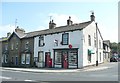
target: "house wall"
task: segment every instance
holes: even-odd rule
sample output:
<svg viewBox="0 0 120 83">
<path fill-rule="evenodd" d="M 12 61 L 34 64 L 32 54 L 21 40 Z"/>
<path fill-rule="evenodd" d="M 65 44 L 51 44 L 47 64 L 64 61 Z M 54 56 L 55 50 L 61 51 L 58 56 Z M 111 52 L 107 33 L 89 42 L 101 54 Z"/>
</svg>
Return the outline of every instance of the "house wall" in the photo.
<svg viewBox="0 0 120 83">
<path fill-rule="evenodd" d="M 8 63 L 8 57 L 6 56 L 9 56 L 8 49 L 8 41 L 6 39 L 5 41 L 1 41 L 1 50 L 2 48 L 1 53 L 2 54 L 1 57 L 2 61 L 1 61 L 3 66 L 7 65 Z"/>
<path fill-rule="evenodd" d="M 0 62 L 2 65 L 2 40 L 0 40 Z M 1 64 L 0 66 L 2 66 Z"/>
<path fill-rule="evenodd" d="M 103 54 L 103 39 L 101 37 L 100 33 L 98 31 L 98 63 L 103 63 L 104 59 Z M 99 43 L 99 39 L 101 42 L 101 47 L 100 49 Z M 101 61 L 100 58 L 100 52 L 101 54 Z M 98 26 L 98 28 L 99 28 L 99 27 Z"/>
<path fill-rule="evenodd" d="M 63 33 L 55 33 L 57 34 L 53 34 L 44 36 L 44 40 L 45 46 L 41 47 L 38 46 L 39 36 L 35 37 L 34 40 L 34 57 L 38 57 L 38 52 L 40 51 L 44 51 L 44 56 L 45 56 L 45 52 L 51 52 L 51 58 L 54 59 L 54 50 L 52 49 L 63 49 L 68 48 L 69 49 L 68 45 L 62 45 L 60 44 L 62 40 L 62 35 Z M 72 48 L 78 48 L 78 67 L 82 67 L 83 62 L 82 59 L 83 61 L 82 57 L 83 52 L 82 54 L 83 51 L 82 46 L 83 46 L 82 43 L 82 39 L 83 35 L 82 37 L 82 31 L 78 30 L 77 31 L 69 32 L 65 32 L 65 33 L 69 33 L 69 44 L 73 45 L 72 46 Z M 54 40 L 58 40 L 58 46 L 55 46 Z M 45 57 L 44 58 L 44 63 L 45 61 Z"/>
<path fill-rule="evenodd" d="M 13 34 L 9 40 L 8 43 L 9 41 L 9 47 L 8 45 L 9 53 L 9 62 L 10 66 L 19 66 L 20 64 L 20 50 L 21 42 L 17 35 L 16 36 L 13 32 Z M 12 43 L 13 45 L 13 49 L 11 49 Z M 17 60 L 17 65 L 16 62 L 16 57 L 18 57 Z M 13 58 L 13 63 L 12 60 L 12 56 Z M 16 47 L 16 45 L 17 46 L 17 50 Z M 19 45 L 17 45 L 17 44 L 18 44 Z"/>
<path fill-rule="evenodd" d="M 104 62 L 109 62 L 110 60 L 110 47 L 108 45 L 104 44 L 103 43 L 104 48 L 103 55 Z"/>
<path fill-rule="evenodd" d="M 34 38 L 32 36 L 31 38 L 27 38 L 21 39 L 21 51 L 20 55 L 28 53 L 29 55 L 30 53 L 30 64 L 27 66 L 34 66 Z M 25 46 L 28 41 L 28 50 L 30 51 L 26 52 L 26 50 Z M 20 58 L 20 65 L 21 63 L 21 56 Z M 24 66 L 26 66 L 25 64 Z"/>
<path fill-rule="evenodd" d="M 96 54 L 97 48 L 96 46 L 95 48 L 94 41 L 94 35 L 96 35 L 96 27 L 95 22 L 93 22 L 85 28 L 83 30 L 84 39 L 83 44 L 83 66 L 93 65 L 96 64 L 96 59 L 97 57 L 96 58 L 97 52 Z M 98 31 L 97 30 L 98 34 L 98 46 L 99 46 L 99 39 L 101 42 L 101 49 L 99 49 L 99 47 L 98 48 L 98 59 L 99 63 L 103 62 L 103 49 L 102 50 L 103 46 L 102 48 L 103 44 L 102 46 L 102 40 L 100 35 Z M 95 53 L 91 55 L 91 62 L 88 61 L 88 49 L 92 49 L 94 52 Z M 88 35 L 92 36 L 91 37 L 91 46 L 88 45 Z M 101 58 L 102 60 L 100 61 L 99 55 L 100 57 L 99 52 L 101 52 Z"/>
</svg>

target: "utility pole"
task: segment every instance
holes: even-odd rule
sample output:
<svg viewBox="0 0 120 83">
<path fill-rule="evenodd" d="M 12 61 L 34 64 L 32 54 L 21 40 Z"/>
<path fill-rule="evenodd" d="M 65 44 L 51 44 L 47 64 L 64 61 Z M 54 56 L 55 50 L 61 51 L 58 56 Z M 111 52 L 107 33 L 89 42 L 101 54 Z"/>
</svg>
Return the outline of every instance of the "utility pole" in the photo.
<svg viewBox="0 0 120 83">
<path fill-rule="evenodd" d="M 17 28 L 17 19 L 15 19 L 15 28 Z"/>
<path fill-rule="evenodd" d="M 52 18 L 52 17 L 51 15 L 50 18 L 50 22 Z"/>
<path fill-rule="evenodd" d="M 95 23 L 96 25 L 96 66 L 98 66 L 98 31 L 97 33 L 98 28 L 97 23 Z"/>
</svg>

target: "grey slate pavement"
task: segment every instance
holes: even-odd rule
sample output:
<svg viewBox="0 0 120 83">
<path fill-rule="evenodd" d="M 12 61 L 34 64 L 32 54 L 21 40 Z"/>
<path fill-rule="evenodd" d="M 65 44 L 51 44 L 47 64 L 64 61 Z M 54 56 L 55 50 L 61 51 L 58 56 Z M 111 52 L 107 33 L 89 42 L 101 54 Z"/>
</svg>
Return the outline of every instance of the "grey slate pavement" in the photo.
<svg viewBox="0 0 120 83">
<path fill-rule="evenodd" d="M 0 69 L 8 70 L 17 71 L 31 72 L 42 73 L 48 73 L 51 72 L 49 73 L 56 72 L 73 72 L 86 71 L 92 71 L 105 69 L 110 68 L 105 65 L 109 65 L 110 63 L 110 65 L 115 63 L 111 63 L 107 62 L 109 63 L 104 63 L 100 64 L 97 66 L 93 65 L 95 66 L 90 66 L 79 69 L 69 69 L 55 68 L 17 68 L 5 67 L 1 67 Z"/>
</svg>

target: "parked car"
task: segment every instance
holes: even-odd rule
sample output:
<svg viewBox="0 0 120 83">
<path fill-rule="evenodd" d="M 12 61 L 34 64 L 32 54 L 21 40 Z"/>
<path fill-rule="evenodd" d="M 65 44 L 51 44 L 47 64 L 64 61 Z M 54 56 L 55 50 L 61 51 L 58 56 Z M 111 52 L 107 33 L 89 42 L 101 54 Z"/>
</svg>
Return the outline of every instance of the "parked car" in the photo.
<svg viewBox="0 0 120 83">
<path fill-rule="evenodd" d="M 120 54 L 118 54 L 118 61 L 120 61 Z"/>
<path fill-rule="evenodd" d="M 117 54 L 116 56 L 114 55 L 110 58 L 110 62 L 116 62 L 120 61 L 120 59 Z"/>
</svg>

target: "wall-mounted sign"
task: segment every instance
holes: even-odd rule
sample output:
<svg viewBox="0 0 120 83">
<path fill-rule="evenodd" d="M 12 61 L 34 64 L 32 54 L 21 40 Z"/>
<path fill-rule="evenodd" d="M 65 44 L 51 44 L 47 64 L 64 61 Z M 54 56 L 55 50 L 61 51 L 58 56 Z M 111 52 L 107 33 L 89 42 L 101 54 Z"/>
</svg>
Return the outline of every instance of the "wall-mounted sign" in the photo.
<svg viewBox="0 0 120 83">
<path fill-rule="evenodd" d="M 70 50 L 72 47 L 72 45 L 70 43 L 69 46 Z"/>
</svg>

